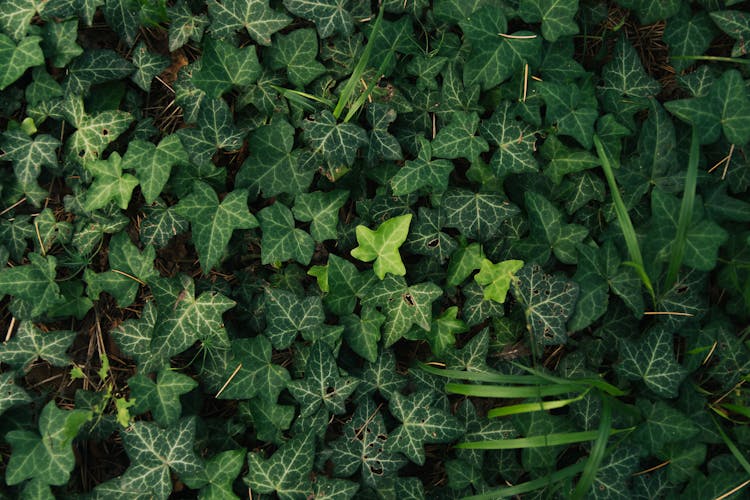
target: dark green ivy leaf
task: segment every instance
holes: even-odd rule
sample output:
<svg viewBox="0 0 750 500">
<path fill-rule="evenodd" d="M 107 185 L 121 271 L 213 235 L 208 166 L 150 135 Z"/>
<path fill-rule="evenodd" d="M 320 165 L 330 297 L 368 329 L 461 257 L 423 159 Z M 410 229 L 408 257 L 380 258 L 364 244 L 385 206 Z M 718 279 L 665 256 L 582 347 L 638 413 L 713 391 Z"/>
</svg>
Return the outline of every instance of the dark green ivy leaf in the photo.
<svg viewBox="0 0 750 500">
<path fill-rule="evenodd" d="M 262 231 L 261 252 L 261 259 L 263 264 L 270 264 L 274 262 L 282 262 L 293 259 L 304 265 L 308 265 L 312 257 L 315 247 L 315 243 L 313 239 L 307 232 L 295 227 L 292 211 L 279 201 L 263 209 L 256 214 Z"/>
<path fill-rule="evenodd" d="M 213 0 L 208 3 L 211 20 L 211 32 L 216 36 L 222 38 L 229 38 L 239 30 L 245 30 L 258 43 L 262 45 L 271 45 L 271 35 L 287 26 L 291 20 L 288 16 L 268 6 L 270 0 Z"/>
<path fill-rule="evenodd" d="M 130 388 L 130 399 L 134 400 L 135 405 L 130 411 L 134 414 L 140 414 L 150 411 L 156 422 L 163 427 L 169 427 L 176 424 L 182 412 L 182 408 L 179 397 L 197 387 L 198 383 L 190 377 L 167 368 L 162 368 L 158 373 L 155 382 L 147 376 L 139 373 L 127 381 Z"/>
<path fill-rule="evenodd" d="M 665 398 L 675 398 L 678 394 L 678 389 L 687 372 L 677 363 L 674 352 L 672 332 L 661 326 L 657 326 L 646 331 L 639 340 L 634 341 L 623 338 L 619 340 L 618 344 L 621 360 L 615 367 L 616 372 L 630 380 L 642 380 L 648 388 L 658 395 Z"/>
</svg>

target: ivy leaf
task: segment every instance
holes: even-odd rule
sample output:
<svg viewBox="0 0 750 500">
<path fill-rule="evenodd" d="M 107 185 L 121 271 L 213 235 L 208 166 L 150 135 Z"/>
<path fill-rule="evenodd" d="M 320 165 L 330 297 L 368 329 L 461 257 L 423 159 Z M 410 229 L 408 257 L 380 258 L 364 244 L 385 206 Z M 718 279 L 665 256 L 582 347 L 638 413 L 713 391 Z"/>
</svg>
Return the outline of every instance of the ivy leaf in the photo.
<svg viewBox="0 0 750 500">
<path fill-rule="evenodd" d="M 202 269 L 206 275 L 213 267 L 219 263 L 233 232 L 237 229 L 250 229 L 258 226 L 258 222 L 248 209 L 246 192 L 236 190 L 231 192 L 220 202 L 214 190 L 206 183 L 198 181 L 194 184 L 193 192 L 179 201 L 175 208 L 176 213 L 191 221 L 192 238 L 198 252 Z"/>
<path fill-rule="evenodd" d="M 148 141 L 135 140 L 129 143 L 128 148 L 122 159 L 122 168 L 128 170 L 135 170 L 142 192 L 147 203 L 152 204 L 161 193 L 169 178 L 172 166 L 188 163 L 188 157 L 177 135 L 168 135 L 159 142 L 158 146 Z"/>
<path fill-rule="evenodd" d="M 328 275 L 329 293 L 325 296 L 324 303 L 327 309 L 332 313 L 340 316 L 344 316 L 353 312 L 356 305 L 357 296 L 361 295 L 363 291 L 375 277 L 371 270 L 360 273 L 355 266 L 349 261 L 334 254 L 329 254 L 328 261 Z"/>
<path fill-rule="evenodd" d="M 201 340 L 204 344 L 229 346 L 228 340 L 221 314 L 233 307 L 236 303 L 220 293 L 209 291 L 203 292 L 199 297 L 195 298 L 195 287 L 192 279 L 184 277 L 179 280 L 159 279 L 150 284 L 159 306 L 159 317 L 151 344 L 153 355 L 165 359 L 180 353 L 192 346 L 196 341 Z"/>
<path fill-rule="evenodd" d="M 418 157 L 414 160 L 408 160 L 391 179 L 390 182 L 394 195 L 401 196 L 426 188 L 438 193 L 446 191 L 448 185 L 448 178 L 454 167 L 451 161 L 442 159 L 432 160 L 432 146 L 425 138 L 421 137 L 418 140 L 420 147 Z"/>
<path fill-rule="evenodd" d="M 676 71 L 680 72 L 692 65 L 693 61 L 677 59 L 674 57 L 693 56 L 701 56 L 708 48 L 716 33 L 716 29 L 709 16 L 706 12 L 693 13 L 687 5 L 683 5 L 678 13 L 670 19 L 665 28 L 663 38 L 669 48 L 670 62 Z"/>
<path fill-rule="evenodd" d="M 291 20 L 288 16 L 269 7 L 268 0 L 221 0 L 223 1 L 212 0 L 209 4 L 209 13 L 211 17 L 211 30 L 214 35 L 221 38 L 231 37 L 237 31 L 244 28 L 250 36 L 258 43 L 266 46 L 271 44 L 271 35 L 287 26 Z"/>
<path fill-rule="evenodd" d="M 234 500 L 240 498 L 233 492 L 233 483 L 240 473 L 243 468 L 246 450 L 242 449 L 237 449 L 233 450 L 229 450 L 218 453 L 205 462 L 205 468 L 208 483 L 201 489 L 200 496 L 201 500 Z"/>
<path fill-rule="evenodd" d="M 86 169 L 94 176 L 94 180 L 86 193 L 84 207 L 88 212 L 103 208 L 113 200 L 121 210 L 127 209 L 133 190 L 139 183 L 137 178 L 122 171 L 122 160 L 118 152 L 112 152 L 107 160 L 91 160 L 85 163 Z"/>
<path fill-rule="evenodd" d="M 138 32 L 141 26 L 140 12 L 142 8 L 146 7 L 146 4 L 133 3 L 127 0 L 105 0 L 103 3 L 103 13 L 106 21 L 128 46 L 132 47 L 135 42 Z"/>
<path fill-rule="evenodd" d="M 170 20 L 169 33 L 169 48 L 170 52 L 174 52 L 186 44 L 189 40 L 200 42 L 203 36 L 203 32 L 208 24 L 208 20 L 205 14 L 194 15 L 187 3 L 183 0 L 178 0 L 173 7 L 167 7 L 168 15 Z"/>
<path fill-rule="evenodd" d="M 53 400 L 46 404 L 39 417 L 38 432 L 19 430 L 12 430 L 5 435 L 5 440 L 13 447 L 5 473 L 5 479 L 8 485 L 13 486 L 27 479 L 35 478 L 45 484 L 56 485 L 65 485 L 68 481 L 76 462 L 74 453 L 71 445 L 81 428 L 92 415 L 91 411 L 79 410 L 64 411 L 58 408 Z"/>
<path fill-rule="evenodd" d="M 682 120 L 694 126 L 698 132 L 701 145 L 715 142 L 719 139 L 722 129 L 727 140 L 734 144 L 743 144 L 750 140 L 750 120 L 746 119 L 750 111 L 750 101 L 744 81 L 738 70 L 726 70 L 718 81 L 712 85 L 708 95 L 665 102 L 664 106 L 668 111 Z"/>
<path fill-rule="evenodd" d="M 383 484 L 393 480 L 400 468 L 408 463 L 401 454 L 389 451 L 386 446 L 389 438 L 383 415 L 370 397 L 361 399 L 350 420 L 346 423 L 341 436 L 330 444 L 333 461 L 333 474 L 337 477 L 349 477 L 360 471 L 360 476 L 363 484 L 375 489 L 380 490 Z"/>
<path fill-rule="evenodd" d="M 475 136 L 479 123 L 479 117 L 476 112 L 470 113 L 456 112 L 452 114 L 450 124 L 440 129 L 431 144 L 432 148 L 432 153 L 435 157 L 452 159 L 465 158 L 471 162 L 476 161 L 480 154 L 489 151 L 489 146 L 483 137 Z"/>
<path fill-rule="evenodd" d="M 737 41 L 732 50 L 731 56 L 739 58 L 745 56 L 748 52 L 747 41 L 750 37 L 750 15 L 746 12 L 726 9 L 714 11 L 709 13 L 710 17 L 719 28 L 725 33 Z"/>
<path fill-rule="evenodd" d="M 363 307 L 359 316 L 351 314 L 340 318 L 341 323 L 344 327 L 344 338 L 353 351 L 367 360 L 371 362 L 375 362 L 378 355 L 378 346 L 381 336 L 381 328 L 386 318 L 374 307 L 371 306 L 367 307 Z"/>
<path fill-rule="evenodd" d="M 294 417 L 296 408 L 292 405 L 281 405 L 262 397 L 255 397 L 244 403 L 239 404 L 243 412 L 245 407 L 253 423 L 258 440 L 270 442 L 279 445 L 283 444 L 286 439 L 282 436 L 282 431 L 288 430 Z"/>
<path fill-rule="evenodd" d="M 237 339 L 232 342 L 233 360 L 238 363 L 239 369 L 235 374 L 236 366 L 231 366 L 231 372 L 225 375 L 229 383 L 219 397 L 221 399 L 249 399 L 255 397 L 275 402 L 281 391 L 285 389 L 291 377 L 285 367 L 272 363 L 272 344 L 263 334 L 256 337 Z M 229 377 L 234 374 L 231 379 Z"/>
<path fill-rule="evenodd" d="M 158 498 L 167 498 L 173 490 L 172 471 L 190 487 L 200 487 L 206 482 L 204 464 L 193 450 L 195 439 L 195 418 L 180 419 L 175 425 L 162 429 L 153 423 L 140 421 L 133 424 L 123 435 L 123 444 L 130 461 L 130 466 L 123 475 L 115 479 L 121 490 L 153 495 Z"/>
<path fill-rule="evenodd" d="M 518 208 L 501 195 L 489 193 L 476 193 L 462 188 L 454 188 L 448 190 L 443 197 L 442 205 L 447 215 L 446 227 L 458 229 L 464 236 L 481 241 L 485 241 L 499 235 L 503 220 L 520 212 Z"/>
<path fill-rule="evenodd" d="M 97 160 L 107 146 L 128 129 L 133 119 L 129 113 L 117 110 L 104 111 L 95 115 L 89 115 L 84 110 L 83 100 L 79 96 L 67 102 L 63 112 L 65 119 L 77 129 L 66 141 L 66 148 L 67 156 L 80 163 L 90 160 Z"/>
<path fill-rule="evenodd" d="M 474 278 L 477 283 L 483 286 L 484 300 L 493 300 L 501 304 L 505 302 L 506 296 L 514 277 L 515 273 L 521 269 L 524 265 L 523 261 L 517 260 L 507 260 L 494 264 L 488 259 L 484 258 L 481 262 L 479 271 Z"/>
<path fill-rule="evenodd" d="M 588 150 L 593 146 L 594 125 L 598 117 L 597 104 L 594 94 L 574 83 L 568 83 L 564 84 L 551 82 L 538 82 L 537 87 L 547 107 L 546 122 L 555 123 L 559 134 L 571 136 Z"/>
<path fill-rule="evenodd" d="M 313 332 L 321 326 L 325 320 L 325 316 L 320 297 L 316 296 L 309 296 L 302 299 L 292 292 L 276 288 L 272 288 L 267 291 L 266 306 L 266 314 L 267 326 L 265 334 L 276 349 L 287 349 L 300 333 L 305 339 L 313 336 Z"/>
<path fill-rule="evenodd" d="M 304 222 L 311 222 L 310 233 L 316 242 L 332 239 L 336 239 L 338 235 L 337 226 L 339 219 L 339 210 L 349 198 L 349 191 L 339 190 L 328 192 L 317 191 L 306 193 L 302 193 L 296 196 L 293 211 L 295 219 Z"/>
<path fill-rule="evenodd" d="M 10 268 L 5 268 L 0 271 L 0 296 L 7 294 L 31 304 L 31 316 L 38 316 L 62 302 L 63 298 L 58 285 L 55 280 L 57 260 L 52 254 L 45 257 L 35 253 L 28 254 L 29 264 L 17 266 Z"/>
<path fill-rule="evenodd" d="M 322 405 L 328 411 L 334 414 L 343 414 L 346 410 L 345 404 L 347 399 L 354 391 L 360 381 L 353 377 L 341 376 L 334 356 L 327 345 L 323 342 L 316 342 L 312 347 L 306 362 L 305 375 L 303 379 L 290 381 L 287 385 L 288 390 L 300 404 L 300 417 L 312 416 Z"/>
<path fill-rule="evenodd" d="M 150 89 L 152 80 L 169 66 L 170 60 L 168 57 L 150 52 L 147 48 L 144 42 L 140 42 L 133 50 L 132 60 L 136 70 L 131 77 L 132 81 L 147 93 Z"/>
<path fill-rule="evenodd" d="M 383 335 L 385 347 L 389 347 L 401 338 L 415 323 L 426 331 L 431 331 L 432 315 L 432 304 L 435 300 L 443 295 L 442 289 L 433 283 L 429 282 L 408 286 L 403 278 L 391 275 L 387 278 L 369 287 L 362 302 L 363 307 L 370 306 L 380 306 L 387 317 L 383 327 Z"/>
<path fill-rule="evenodd" d="M 60 141 L 46 134 L 39 134 L 33 139 L 19 129 L 4 132 L 0 144 L 3 154 L 0 154 L 0 160 L 13 161 L 13 171 L 16 179 L 27 196 L 37 204 L 42 201 L 33 196 L 36 191 L 40 190 L 37 180 L 41 172 L 42 167 L 57 167 L 57 149 L 60 145 Z"/>
<path fill-rule="evenodd" d="M 49 58 L 51 53 L 51 63 L 54 67 L 61 68 L 68 66 L 71 61 L 83 53 L 83 48 L 76 43 L 78 32 L 78 23 L 76 19 L 62 22 L 49 22 L 44 27 L 44 39 L 43 44 L 44 50 Z"/>
<path fill-rule="evenodd" d="M 359 260 L 366 262 L 375 261 L 373 268 L 376 275 L 382 280 L 387 272 L 397 276 L 405 275 L 405 268 L 397 249 L 406 241 L 412 217 L 411 213 L 400 216 L 394 217 L 384 222 L 374 231 L 362 225 L 356 226 L 356 235 L 359 245 L 351 251 L 351 255 Z"/>
<path fill-rule="evenodd" d="M 437 258 L 440 262 L 444 262 L 455 249 L 457 245 L 453 239 L 441 230 L 445 223 L 445 217 L 442 210 L 438 209 L 429 209 L 425 207 L 419 207 L 419 214 L 417 220 L 409 234 L 406 241 L 405 246 L 407 250 L 419 255 L 425 255 Z"/>
<path fill-rule="evenodd" d="M 349 0 L 284 0 L 284 5 L 292 14 L 314 22 L 321 38 L 327 38 L 336 33 L 347 35 L 351 33 L 353 25 L 353 21 L 349 9 Z"/>
<path fill-rule="evenodd" d="M 8 409 L 18 405 L 31 402 L 31 398 L 24 389 L 14 383 L 15 372 L 9 371 L 4 373 L 0 374 L 0 392 L 3 396 L 0 400 L 0 416 Z M 0 354 L 0 360 L 4 357 Z"/>
<path fill-rule="evenodd" d="M 176 213 L 175 207 L 167 207 L 159 198 L 150 206 L 144 207 L 145 218 L 141 221 L 140 228 L 140 240 L 145 245 L 160 248 L 164 247 L 173 237 L 186 231 L 189 226 L 189 222 Z"/>
<path fill-rule="evenodd" d="M 18 41 L 22 40 L 30 28 L 31 22 L 34 16 L 44 10 L 45 5 L 32 0 L 9 0 L 0 5 L 0 29 L 11 36 Z"/>
<path fill-rule="evenodd" d="M 14 43 L 12 39 L 2 33 L 0 33 L 0 73 L 0 91 L 5 89 L 23 75 L 28 68 L 44 64 L 44 56 L 41 48 L 39 44 L 42 39 L 37 36 L 29 36 L 20 40 L 18 44 Z"/>
<path fill-rule="evenodd" d="M 621 360 L 615 367 L 617 373 L 629 380 L 643 380 L 646 386 L 656 394 L 665 398 L 677 397 L 679 387 L 687 372 L 676 362 L 674 353 L 672 332 L 660 326 L 647 330 L 637 342 L 621 338 L 618 343 Z"/>
<path fill-rule="evenodd" d="M 345 166 L 350 166 L 354 161 L 358 148 L 367 144 L 367 135 L 363 129 L 351 123 L 338 123 L 330 111 L 322 111 L 305 120 L 302 125 L 304 141 L 312 148 L 313 153 L 324 158 L 332 170 Z"/>
<path fill-rule="evenodd" d="M 157 349 L 152 350 L 152 339 L 157 321 L 158 312 L 154 301 L 148 301 L 144 306 L 139 318 L 130 319 L 125 321 L 114 329 L 112 337 L 125 355 L 136 361 L 139 373 L 148 374 L 157 370 L 168 362 L 168 355 Z"/>
<path fill-rule="evenodd" d="M 128 77 L 134 70 L 134 66 L 112 50 L 106 49 L 86 50 L 67 67 L 67 76 L 63 84 L 63 88 L 68 95 L 87 94 L 91 86 Z"/>
<path fill-rule="evenodd" d="M 309 496 L 313 488 L 310 478 L 315 456 L 315 433 L 311 431 L 297 433 L 295 437 L 285 443 L 269 458 L 263 458 L 260 453 L 252 452 L 248 453 L 248 474 L 243 478 L 245 483 L 254 491 L 261 493 L 271 493 L 276 492 L 280 500 L 292 500 Z"/>
<path fill-rule="evenodd" d="M 128 380 L 128 385 L 131 391 L 129 398 L 135 400 L 135 405 L 130 411 L 134 414 L 140 414 L 150 411 L 156 422 L 163 427 L 167 428 L 177 423 L 182 412 L 182 407 L 180 403 L 180 396 L 189 392 L 199 385 L 190 377 L 167 368 L 162 368 L 158 373 L 155 382 L 145 375 L 139 373 Z"/>
<path fill-rule="evenodd" d="M 523 70 L 524 65 L 528 63 L 533 67 L 538 64 L 541 51 L 541 39 L 532 33 L 525 31 L 513 33 L 513 37 L 507 38 L 501 35 L 507 34 L 507 21 L 502 10 L 487 4 L 459 23 L 464 35 L 471 45 L 471 54 L 464 66 L 463 79 L 466 85 L 480 85 L 483 90 L 495 87 L 515 74 Z"/>
<path fill-rule="evenodd" d="M 367 110 L 367 119 L 372 126 L 369 136 L 369 143 L 367 149 L 367 159 L 369 163 L 374 164 L 380 159 L 387 160 L 399 160 L 403 159 L 402 149 L 398 139 L 388 132 L 389 125 L 395 121 L 397 117 L 396 111 L 387 105 L 379 103 L 373 103 L 368 105 Z"/>
<path fill-rule="evenodd" d="M 255 46 L 251 45 L 243 48 L 238 48 L 225 41 L 209 38 L 204 44 L 200 70 L 193 72 L 192 80 L 196 87 L 205 91 L 209 98 L 218 98 L 235 86 L 245 87 L 255 82 L 260 75 L 262 70 L 257 55 Z"/>
<path fill-rule="evenodd" d="M 648 98 L 654 96 L 659 93 L 661 89 L 659 83 L 649 76 L 644 69 L 636 51 L 625 38 L 621 37 L 615 46 L 612 60 L 604 66 L 602 73 L 603 83 L 599 88 L 602 102 L 605 110 L 613 113 L 626 123 L 630 123 L 632 115 L 636 112 L 648 106 Z"/>
<path fill-rule="evenodd" d="M 650 452 L 654 453 L 662 450 L 665 444 L 687 440 L 699 434 L 700 428 L 688 416 L 663 401 L 652 402 L 641 399 L 635 403 L 643 416 L 644 421 L 635 431 L 634 438 L 645 446 Z"/>
<path fill-rule="evenodd" d="M 359 377 L 361 381 L 357 390 L 357 397 L 360 399 L 365 398 L 377 392 L 386 399 L 390 400 L 396 392 L 401 391 L 407 383 L 406 378 L 397 371 L 396 366 L 396 361 L 393 352 L 389 350 L 383 350 L 380 354 L 375 362 L 368 362 Z"/>
<path fill-rule="evenodd" d="M 547 242 L 555 255 L 561 262 L 568 264 L 575 264 L 577 260 L 576 246 L 588 235 L 588 231 L 585 227 L 575 224 L 567 224 L 563 222 L 562 215 L 554 205 L 542 196 L 534 192 L 529 191 L 524 194 L 533 234 L 537 234 Z"/>
<path fill-rule="evenodd" d="M 431 330 L 423 334 L 427 340 L 431 348 L 432 352 L 435 356 L 444 356 L 446 349 L 455 345 L 455 335 L 458 334 L 468 332 L 468 326 L 461 320 L 457 318 L 458 310 L 458 306 L 452 306 L 445 310 L 442 314 L 433 320 Z"/>
<path fill-rule="evenodd" d="M 315 249 L 315 243 L 312 237 L 306 232 L 295 227 L 292 211 L 279 201 L 259 211 L 257 215 L 262 232 L 261 251 L 261 260 L 263 264 L 269 264 L 275 262 L 281 262 L 293 259 L 304 265 L 308 265 Z"/>
<path fill-rule="evenodd" d="M 574 19 L 578 11 L 578 0 L 562 2 L 554 0 L 521 0 L 519 7 L 519 14 L 524 21 L 528 23 L 533 23 L 540 22 L 542 33 L 545 39 L 550 42 L 554 42 L 564 36 L 577 34 L 579 29 Z"/>
<path fill-rule="evenodd" d="M 523 267 L 516 275 L 517 280 L 513 281 L 515 298 L 521 302 L 525 309 L 527 328 L 535 342 L 547 345 L 563 344 L 567 341 L 566 321 L 572 314 L 578 295 L 578 286 L 559 275 L 552 276 L 548 275 L 537 265 Z"/>
<path fill-rule="evenodd" d="M 538 165 L 533 155 L 536 147 L 536 137 L 534 131 L 523 122 L 516 119 L 514 112 L 515 108 L 509 101 L 503 101 L 495 110 L 490 118 L 481 122 L 480 127 L 480 133 L 491 145 L 497 148 L 493 154 L 489 165 L 496 176 L 501 179 L 511 174 L 537 173 Z"/>
<path fill-rule="evenodd" d="M 249 137 L 248 146 L 251 156 L 242 164 L 235 181 L 237 188 L 250 188 L 250 192 L 256 194 L 261 191 L 264 197 L 270 198 L 281 193 L 299 194 L 305 191 L 309 185 L 315 172 L 301 166 L 300 149 L 294 149 L 294 141 L 295 129 L 286 121 L 277 119 L 271 123 L 260 127 Z"/>
<path fill-rule="evenodd" d="M 192 162 L 196 165 L 201 165 L 210 163 L 212 157 L 219 148 L 229 151 L 238 150 L 242 145 L 243 135 L 234 125 L 231 113 L 224 99 L 203 99 L 197 114 L 197 122 L 198 128 L 184 128 L 177 132 Z"/>
<path fill-rule="evenodd" d="M 458 286 L 476 270 L 480 269 L 484 258 L 484 253 L 481 244 L 475 242 L 461 247 L 454 252 L 451 256 L 447 271 L 446 284 L 449 286 Z"/>
<path fill-rule="evenodd" d="M 318 38 L 313 29 L 297 29 L 286 35 L 276 35 L 274 44 L 270 47 L 268 52 L 270 68 L 275 70 L 286 69 L 287 78 L 292 85 L 302 88 L 324 73 L 327 69 L 317 60 L 318 52 Z"/>
<path fill-rule="evenodd" d="M 18 368 L 28 371 L 32 363 L 38 359 L 43 359 L 53 366 L 64 367 L 70 363 L 70 358 L 66 353 L 71 346 L 76 335 L 75 331 L 66 330 L 43 332 L 30 322 L 24 321 L 19 326 L 11 339 L 0 346 L 0 360 L 14 368 Z"/>
<path fill-rule="evenodd" d="M 416 464 L 423 465 L 425 461 L 424 444 L 433 443 L 449 443 L 463 434 L 464 429 L 456 418 L 439 408 L 432 393 L 424 391 L 404 396 L 399 393 L 394 394 L 390 401 L 390 408 L 393 415 L 402 423 L 391 434 L 386 445 L 386 450 L 402 453 Z"/>
</svg>

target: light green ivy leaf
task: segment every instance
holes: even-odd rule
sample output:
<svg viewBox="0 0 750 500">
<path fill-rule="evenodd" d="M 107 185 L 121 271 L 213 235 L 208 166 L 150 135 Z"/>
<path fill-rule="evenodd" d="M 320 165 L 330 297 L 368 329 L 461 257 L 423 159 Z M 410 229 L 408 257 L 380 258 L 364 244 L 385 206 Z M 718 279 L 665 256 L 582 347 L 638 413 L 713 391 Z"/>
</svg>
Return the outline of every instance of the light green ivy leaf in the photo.
<svg viewBox="0 0 750 500">
<path fill-rule="evenodd" d="M 351 251 L 351 255 L 359 260 L 366 262 L 375 261 L 373 267 L 375 274 L 382 280 L 388 272 L 399 277 L 405 275 L 406 271 L 400 256 L 398 249 L 406 240 L 412 217 L 411 213 L 400 216 L 394 217 L 384 222 L 374 231 L 362 225 L 356 226 L 356 235 L 359 245 Z"/>
</svg>

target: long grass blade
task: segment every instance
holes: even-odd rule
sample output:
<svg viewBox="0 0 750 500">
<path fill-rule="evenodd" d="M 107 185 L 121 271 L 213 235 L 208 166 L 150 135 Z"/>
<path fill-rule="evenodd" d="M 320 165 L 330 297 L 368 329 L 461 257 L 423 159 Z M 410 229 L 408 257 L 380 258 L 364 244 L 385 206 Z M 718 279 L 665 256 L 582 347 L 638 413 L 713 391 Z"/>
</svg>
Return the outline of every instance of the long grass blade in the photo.
<svg viewBox="0 0 750 500">
<path fill-rule="evenodd" d="M 712 415 L 711 417 L 722 439 L 729 450 L 734 457 L 747 473 L 750 474 L 750 463 L 729 437 L 724 431 L 722 427 Z"/>
<path fill-rule="evenodd" d="M 606 452 L 608 439 L 612 430 L 612 407 L 608 398 L 603 396 L 602 401 L 602 413 L 597 434 L 598 434 L 586 463 L 584 470 L 577 484 L 572 496 L 572 500 L 578 500 L 583 498 L 589 491 L 594 481 L 602 460 Z"/>
<path fill-rule="evenodd" d="M 611 165 L 601 142 L 596 134 L 593 138 L 596 149 L 599 158 L 607 180 L 613 200 L 616 214 L 631 260 L 638 271 L 639 276 L 655 303 L 655 293 L 650 279 L 646 273 L 635 230 L 616 183 Z"/>
<path fill-rule="evenodd" d="M 525 398 L 555 396 L 570 393 L 579 393 L 588 389 L 584 386 L 575 384 L 557 384 L 542 386 L 531 386 L 525 387 L 507 386 L 466 384 L 448 383 L 445 387 L 446 391 L 453 394 L 458 394 L 467 396 L 493 398 Z"/>
<path fill-rule="evenodd" d="M 533 375 L 507 375 L 498 373 L 482 372 L 472 372 L 460 370 L 439 368 L 422 363 L 418 363 L 419 368 L 431 374 L 449 378 L 482 382 L 500 383 L 505 384 L 532 385 L 546 382 L 544 378 Z"/>
<path fill-rule="evenodd" d="M 531 492 L 575 476 L 583 470 L 585 465 L 584 462 L 580 462 L 554 472 L 546 476 L 523 483 L 508 487 L 498 489 L 469 497 L 465 497 L 464 500 L 491 500 L 503 498 L 507 498 Z"/>
<path fill-rule="evenodd" d="M 600 390 L 612 396 L 622 396 L 628 393 L 602 380 L 595 378 L 567 379 L 550 375 L 538 370 L 515 362 L 510 362 L 515 366 L 546 381 L 561 384 L 568 384 L 572 383 L 591 386 Z"/>
<path fill-rule="evenodd" d="M 596 440 L 599 436 L 599 430 L 593 431 L 584 431 L 564 433 L 556 433 L 522 438 L 478 441 L 474 442 L 463 442 L 456 445 L 456 448 L 465 449 L 499 450 L 506 449 L 515 449 L 534 448 L 563 445 L 572 444 Z M 609 428 L 608 436 L 624 432 L 628 432 L 632 429 L 613 429 Z"/>
<path fill-rule="evenodd" d="M 696 127 L 693 127 L 687 172 L 684 187 L 679 216 L 676 236 L 672 246 L 665 287 L 668 291 L 676 281 L 678 272 L 683 260 L 686 244 L 687 232 L 693 216 L 694 205 L 697 181 L 699 153 L 699 141 Z"/>
<path fill-rule="evenodd" d="M 343 111 L 360 80 L 369 62 L 374 44 L 373 42 L 379 33 L 384 12 L 384 4 L 382 3 L 367 44 L 361 57 L 354 68 L 350 77 L 347 81 L 339 97 L 337 104 L 333 111 L 334 118 L 338 119 Z"/>
<path fill-rule="evenodd" d="M 539 411 L 546 411 L 563 408 L 580 400 L 589 392 L 588 390 L 578 396 L 573 398 L 549 401 L 543 401 L 511 405 L 495 408 L 487 412 L 487 418 L 494 418 L 525 413 L 529 413 Z"/>
</svg>

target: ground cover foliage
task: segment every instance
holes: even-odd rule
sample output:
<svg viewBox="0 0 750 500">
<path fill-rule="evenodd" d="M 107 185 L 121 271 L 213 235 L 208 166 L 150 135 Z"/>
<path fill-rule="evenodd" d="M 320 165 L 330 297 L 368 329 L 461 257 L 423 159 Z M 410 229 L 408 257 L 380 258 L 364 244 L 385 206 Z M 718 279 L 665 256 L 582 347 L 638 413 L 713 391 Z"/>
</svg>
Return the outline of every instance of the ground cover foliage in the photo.
<svg viewBox="0 0 750 500">
<path fill-rule="evenodd" d="M 360 0 L 10 0 L 0 3 L 0 335 L 0 497 L 178 498 L 459 498 L 463 497 L 706 498 L 741 496 L 750 474 L 747 325 L 750 320 L 749 2 L 730 1 Z"/>
</svg>

